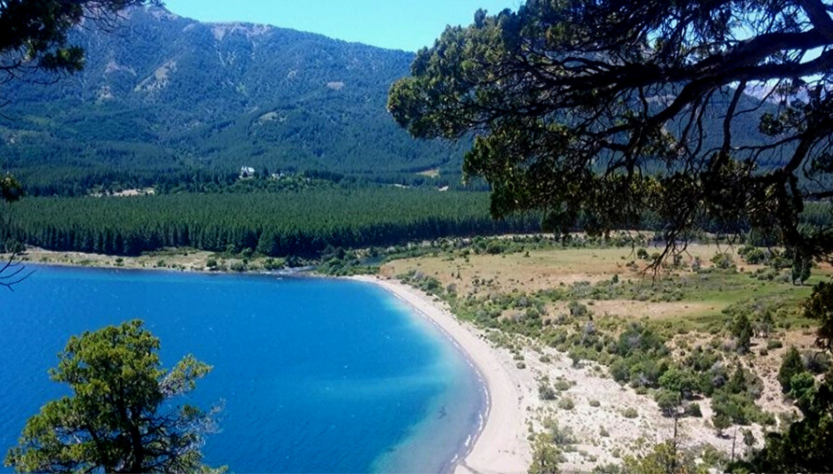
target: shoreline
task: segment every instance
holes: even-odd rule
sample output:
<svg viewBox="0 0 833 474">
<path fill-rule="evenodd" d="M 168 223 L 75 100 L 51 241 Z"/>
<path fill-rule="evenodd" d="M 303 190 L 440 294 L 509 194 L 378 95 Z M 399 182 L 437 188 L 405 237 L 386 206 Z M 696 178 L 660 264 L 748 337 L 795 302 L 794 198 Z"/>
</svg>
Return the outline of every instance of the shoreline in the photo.
<svg viewBox="0 0 833 474">
<path fill-rule="evenodd" d="M 526 472 L 529 465 L 528 453 L 529 448 L 524 425 L 525 414 L 519 401 L 521 396 L 507 371 L 498 358 L 493 348 L 483 339 L 461 323 L 446 309 L 437 304 L 427 295 L 396 281 L 383 280 L 373 276 L 355 276 L 348 279 L 377 285 L 401 300 L 435 325 L 458 346 L 473 365 L 486 390 L 486 408 L 481 426 L 477 433 L 472 433 L 472 441 L 466 446 L 466 450 L 453 461 L 453 473 L 458 474 L 476 474 Z"/>
<path fill-rule="evenodd" d="M 114 267 L 95 262 L 85 265 L 67 262 L 29 262 L 23 262 L 34 267 L 83 268 L 102 270 L 218 275 L 263 276 L 294 278 L 315 278 L 339 280 L 349 280 L 376 285 L 404 303 L 442 333 L 460 351 L 474 370 L 485 392 L 485 408 L 477 427 L 467 438 L 459 451 L 448 463 L 449 471 L 455 474 L 487 474 L 522 473 L 527 471 L 530 461 L 530 449 L 524 422 L 526 416 L 521 401 L 522 395 L 494 348 L 470 327 L 463 324 L 446 308 L 434 301 L 431 296 L 395 280 L 386 280 L 374 275 L 364 275 L 337 277 L 304 272 L 211 272 L 189 269 L 185 270 L 132 266 Z"/>
</svg>

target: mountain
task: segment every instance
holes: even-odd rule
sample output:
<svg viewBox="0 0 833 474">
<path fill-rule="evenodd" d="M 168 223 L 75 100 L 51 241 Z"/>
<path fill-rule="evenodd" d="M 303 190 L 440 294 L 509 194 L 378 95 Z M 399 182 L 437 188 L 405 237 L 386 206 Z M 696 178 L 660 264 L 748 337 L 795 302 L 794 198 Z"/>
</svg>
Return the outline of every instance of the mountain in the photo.
<svg viewBox="0 0 833 474">
<path fill-rule="evenodd" d="M 71 40 L 86 49 L 87 61 L 84 71 L 46 85 L 21 80 L 0 86 L 0 97 L 10 101 L 0 117 L 0 157 L 4 170 L 13 172 L 26 184 L 39 190 L 63 190 L 68 185 L 88 187 L 100 180 L 126 179 L 139 176 L 151 182 L 155 176 L 198 169 L 233 173 L 242 166 L 272 170 L 320 170 L 390 180 L 439 167 L 459 171 L 461 151 L 444 143 L 413 140 L 390 119 L 385 108 L 388 87 L 394 80 L 407 74 L 413 54 L 330 39 L 319 35 L 268 26 L 238 23 L 210 24 L 180 17 L 160 8 L 140 8 L 127 11 L 123 23 L 112 32 L 80 27 Z"/>
</svg>

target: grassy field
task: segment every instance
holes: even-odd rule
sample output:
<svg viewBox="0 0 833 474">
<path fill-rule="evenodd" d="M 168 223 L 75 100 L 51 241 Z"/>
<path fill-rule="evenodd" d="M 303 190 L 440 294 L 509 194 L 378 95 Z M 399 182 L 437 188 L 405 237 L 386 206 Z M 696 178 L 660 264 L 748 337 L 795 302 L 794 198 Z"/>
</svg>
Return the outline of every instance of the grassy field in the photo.
<svg viewBox="0 0 833 474">
<path fill-rule="evenodd" d="M 717 413 L 728 417 L 737 430 L 750 430 L 759 444 L 766 432 L 782 426 L 797 412 L 793 403 L 783 392 L 776 376 L 786 351 L 795 345 L 808 361 L 815 355 L 815 321 L 804 318 L 800 303 L 812 293 L 812 285 L 833 277 L 833 268 L 818 264 L 804 284 L 793 284 L 789 259 L 775 249 L 760 263 L 747 263 L 748 248 L 691 243 L 677 259 L 670 258 L 656 269 L 649 264 L 662 249 L 627 240 L 607 241 L 578 238 L 566 245 L 550 239 L 516 237 L 433 243 L 419 247 L 417 256 L 393 255 L 380 267 L 381 276 L 398 279 L 442 299 L 459 318 L 475 324 L 508 358 L 518 380 L 526 380 L 527 391 L 534 394 L 536 384 L 540 399 L 529 406 L 531 431 L 547 439 L 556 439 L 547 420 L 556 419 L 579 432 L 579 451 L 594 452 L 591 456 L 566 455 L 568 469 L 584 469 L 587 463 L 617 460 L 616 449 L 600 443 L 592 431 L 600 425 L 618 433 L 629 450 L 639 452 L 657 438 L 658 430 L 670 437 L 668 400 L 677 400 L 671 409 L 685 410 L 683 426 L 698 457 L 714 447 L 724 455 L 732 452 L 732 444 L 713 423 Z M 574 418 L 554 399 L 552 383 L 564 377 L 583 381 L 569 391 L 576 397 L 608 392 L 612 408 L 603 414 L 586 410 Z M 628 407 L 638 407 L 640 422 L 635 427 L 615 414 Z M 693 387 L 682 396 L 674 380 L 689 380 Z M 617 395 L 614 380 L 627 395 Z"/>
<path fill-rule="evenodd" d="M 387 278 L 418 271 L 435 279 L 445 288 L 453 284 L 458 298 L 474 298 L 498 294 L 529 294 L 544 293 L 550 290 L 599 285 L 617 278 L 618 291 L 602 293 L 590 298 L 574 298 L 584 304 L 592 303 L 594 312 L 602 315 L 673 322 L 692 329 L 706 329 L 717 319 L 724 319 L 722 312 L 731 305 L 753 298 L 765 301 L 776 301 L 784 305 L 794 305 L 810 295 L 812 285 L 830 276 L 833 272 L 826 266 L 814 269 L 813 276 L 803 285 L 798 286 L 783 280 L 790 269 L 783 269 L 773 281 L 756 278 L 767 268 L 762 265 L 745 264 L 732 247 L 691 243 L 683 257 L 681 267 L 654 271 L 637 258 L 635 249 L 631 247 L 593 248 L 552 248 L 496 254 L 477 254 L 455 251 L 393 261 L 382 266 L 380 273 Z M 711 259 L 718 254 L 727 255 L 737 267 L 733 271 L 701 273 L 690 271 L 694 259 L 700 259 L 704 272 L 712 269 Z M 557 312 L 561 307 L 555 304 L 548 313 Z M 648 253 L 659 252 L 660 248 L 647 248 Z M 664 294 L 672 291 L 671 302 Z"/>
</svg>

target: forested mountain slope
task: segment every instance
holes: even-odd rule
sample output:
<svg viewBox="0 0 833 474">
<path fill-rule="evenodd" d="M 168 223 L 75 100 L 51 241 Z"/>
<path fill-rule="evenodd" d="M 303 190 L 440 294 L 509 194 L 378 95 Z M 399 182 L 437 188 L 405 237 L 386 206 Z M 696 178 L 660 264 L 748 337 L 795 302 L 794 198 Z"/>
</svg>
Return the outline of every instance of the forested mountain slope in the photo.
<svg viewBox="0 0 833 474">
<path fill-rule="evenodd" d="M 390 119 L 385 108 L 388 87 L 394 80 L 407 74 L 413 54 L 329 39 L 323 36 L 266 26 L 246 24 L 206 24 L 177 16 L 159 8 L 129 10 L 121 26 L 111 32 L 80 28 L 73 40 L 88 51 L 85 70 L 47 85 L 16 81 L 0 87 L 0 97 L 9 101 L 0 119 L 0 156 L 4 169 L 15 173 L 26 185 L 61 191 L 73 182 L 82 189 L 103 179 L 127 179 L 142 175 L 147 182 L 162 174 L 200 168 L 231 173 L 244 165 L 274 171 L 290 168 L 333 171 L 374 177 L 404 175 L 438 167 L 459 170 L 461 151 L 443 143 L 413 140 Z"/>
</svg>

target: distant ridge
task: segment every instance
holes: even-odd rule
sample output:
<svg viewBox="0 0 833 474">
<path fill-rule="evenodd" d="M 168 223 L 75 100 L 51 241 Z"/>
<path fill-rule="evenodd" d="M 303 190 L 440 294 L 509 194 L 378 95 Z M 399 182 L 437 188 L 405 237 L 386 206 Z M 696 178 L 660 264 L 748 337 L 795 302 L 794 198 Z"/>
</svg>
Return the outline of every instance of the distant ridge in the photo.
<svg viewBox="0 0 833 474">
<path fill-rule="evenodd" d="M 154 173 L 192 168 L 230 172 L 244 165 L 272 169 L 313 169 L 396 180 L 395 176 L 437 168 L 459 171 L 461 153 L 447 144 L 413 140 L 390 119 L 384 107 L 390 83 L 407 74 L 414 55 L 272 26 L 243 23 L 201 23 L 156 7 L 127 10 L 123 25 L 112 33 L 79 29 L 72 40 L 87 50 L 86 70 L 50 85 L 16 82 L 0 87 L 0 97 L 12 99 L 0 121 L 0 163 L 30 184 L 77 180 L 84 185 L 95 184 L 97 177 L 115 170 L 124 173 Z"/>
</svg>

